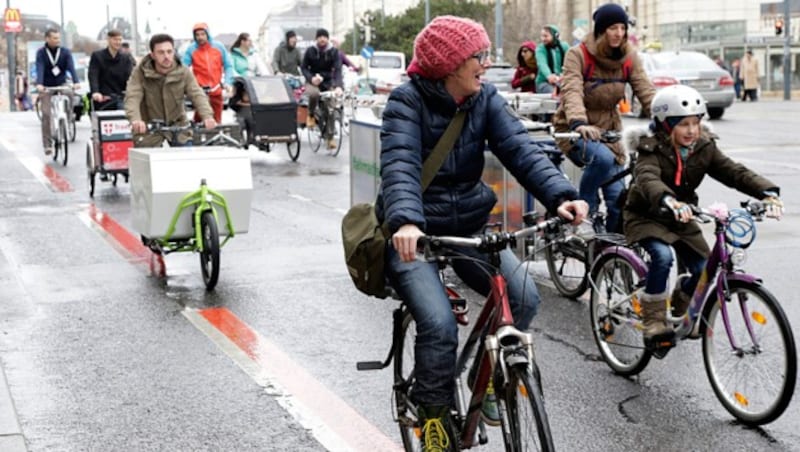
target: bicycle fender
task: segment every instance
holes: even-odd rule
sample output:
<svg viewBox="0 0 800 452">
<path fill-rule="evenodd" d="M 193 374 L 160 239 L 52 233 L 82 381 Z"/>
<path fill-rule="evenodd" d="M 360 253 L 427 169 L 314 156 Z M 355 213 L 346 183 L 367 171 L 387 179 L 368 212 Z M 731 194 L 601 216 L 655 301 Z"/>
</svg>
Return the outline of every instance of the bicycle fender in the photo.
<svg viewBox="0 0 800 452">
<path fill-rule="evenodd" d="M 731 281 L 738 281 L 750 284 L 763 285 L 763 281 L 761 278 L 751 274 L 739 272 L 733 272 L 725 274 L 721 274 L 718 284 L 724 280 Z"/>
<path fill-rule="evenodd" d="M 594 269 L 599 262 L 607 256 L 612 255 L 618 255 L 629 261 L 637 273 L 640 278 L 647 274 L 648 270 L 646 265 L 639 255 L 632 249 L 626 246 L 618 245 L 611 245 L 602 249 L 592 263 L 591 269 Z"/>
</svg>

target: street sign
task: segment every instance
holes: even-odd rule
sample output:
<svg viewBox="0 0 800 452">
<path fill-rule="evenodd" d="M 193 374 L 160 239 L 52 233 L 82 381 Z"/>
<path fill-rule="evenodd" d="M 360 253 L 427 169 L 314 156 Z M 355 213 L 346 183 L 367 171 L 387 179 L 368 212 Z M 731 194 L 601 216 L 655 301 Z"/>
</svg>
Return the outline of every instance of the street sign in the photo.
<svg viewBox="0 0 800 452">
<path fill-rule="evenodd" d="M 370 46 L 366 46 L 362 48 L 360 53 L 363 58 L 367 59 L 371 59 L 374 53 L 374 48 Z"/>
<path fill-rule="evenodd" d="M 13 33 L 22 32 L 23 29 L 21 21 L 21 14 L 19 8 L 6 8 L 4 12 L 4 31 Z"/>
</svg>

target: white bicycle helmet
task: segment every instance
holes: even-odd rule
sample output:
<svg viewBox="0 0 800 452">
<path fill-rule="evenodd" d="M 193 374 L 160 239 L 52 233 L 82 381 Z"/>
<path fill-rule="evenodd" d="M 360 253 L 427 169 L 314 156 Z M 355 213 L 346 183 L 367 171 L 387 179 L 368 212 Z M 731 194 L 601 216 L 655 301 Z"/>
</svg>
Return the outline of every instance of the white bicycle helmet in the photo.
<svg viewBox="0 0 800 452">
<path fill-rule="evenodd" d="M 666 118 L 682 118 L 688 116 L 696 116 L 701 117 L 706 114 L 706 103 L 703 97 L 697 90 L 685 85 L 670 85 L 659 90 L 654 97 L 651 104 L 652 119 L 658 123 L 665 124 Z"/>
</svg>

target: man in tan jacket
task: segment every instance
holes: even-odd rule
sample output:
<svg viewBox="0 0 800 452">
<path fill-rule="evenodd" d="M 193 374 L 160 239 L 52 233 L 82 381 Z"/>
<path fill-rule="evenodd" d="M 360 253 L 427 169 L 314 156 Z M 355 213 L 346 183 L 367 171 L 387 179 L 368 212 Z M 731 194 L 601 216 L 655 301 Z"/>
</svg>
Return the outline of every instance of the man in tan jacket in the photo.
<svg viewBox="0 0 800 452">
<path fill-rule="evenodd" d="M 217 126 L 207 97 L 196 81 L 191 71 L 176 58 L 173 38 L 166 34 L 156 34 L 149 40 L 150 54 L 146 55 L 133 71 L 127 85 L 125 100 L 126 115 L 131 123 L 134 139 L 134 147 L 160 147 L 165 140 L 169 142 L 172 138 L 169 133 L 148 134 L 147 123 L 154 120 L 164 121 L 167 126 L 185 126 L 189 124 L 184 107 L 184 96 L 189 96 L 206 129 L 211 129 Z M 191 145 L 192 136 L 191 131 L 187 130 L 180 133 L 177 139 L 181 146 Z"/>
</svg>

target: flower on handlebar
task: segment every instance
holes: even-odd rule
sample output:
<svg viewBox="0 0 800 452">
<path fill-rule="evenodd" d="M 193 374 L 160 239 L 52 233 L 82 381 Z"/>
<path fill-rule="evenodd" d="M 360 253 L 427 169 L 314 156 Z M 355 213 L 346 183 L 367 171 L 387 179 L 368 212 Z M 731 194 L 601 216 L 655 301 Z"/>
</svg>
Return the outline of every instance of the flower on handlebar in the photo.
<svg viewBox="0 0 800 452">
<path fill-rule="evenodd" d="M 729 215 L 729 211 L 728 207 L 725 203 L 719 202 L 713 202 L 708 208 L 709 212 L 716 218 L 722 220 L 726 219 Z"/>
</svg>

